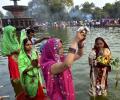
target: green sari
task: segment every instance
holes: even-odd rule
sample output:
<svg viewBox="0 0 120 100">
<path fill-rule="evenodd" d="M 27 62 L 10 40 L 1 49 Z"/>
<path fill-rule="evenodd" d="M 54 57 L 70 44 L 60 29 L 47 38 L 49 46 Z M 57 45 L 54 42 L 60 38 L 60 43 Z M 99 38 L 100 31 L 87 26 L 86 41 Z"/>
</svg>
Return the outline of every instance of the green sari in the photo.
<svg viewBox="0 0 120 100">
<path fill-rule="evenodd" d="M 20 47 L 19 43 L 17 39 L 16 32 L 16 28 L 10 25 L 9 25 L 5 27 L 3 32 L 3 36 L 1 46 L 1 52 L 3 56 L 11 55 L 11 53 L 15 52 L 16 50 L 17 52 Z"/>
<path fill-rule="evenodd" d="M 28 57 L 24 50 L 23 43 L 23 41 L 26 37 L 27 39 L 26 32 L 24 31 L 25 30 L 21 31 L 20 42 L 20 49 L 21 47 L 20 53 L 18 57 L 18 63 L 20 74 L 20 80 L 23 87 L 26 93 L 31 97 L 35 97 L 37 93 L 38 87 L 39 87 L 38 82 L 42 83 L 40 82 L 42 82 L 42 78 L 41 77 L 39 68 L 35 67 L 33 67 L 31 63 L 32 61 L 33 60 L 38 59 L 38 55 L 36 51 L 32 49 L 31 56 L 32 57 Z M 25 69 L 26 70 L 30 70 L 25 74 L 24 73 Z"/>
<path fill-rule="evenodd" d="M 31 63 L 32 60 L 38 59 L 38 54 L 33 48 L 32 51 L 30 59 L 25 52 L 23 46 L 23 41 L 26 37 L 27 39 L 26 31 L 24 30 L 21 31 L 20 42 L 20 46 L 21 50 L 18 58 L 18 63 L 19 67 L 20 75 L 21 78 L 20 78 L 22 85 L 24 89 L 27 93 L 28 95 L 32 97 L 36 96 L 38 88 L 38 83 L 39 81 L 42 85 L 42 78 L 40 73 L 40 69 L 36 68 L 38 67 L 33 67 Z M 30 70 L 29 70 L 27 74 L 22 73 L 26 70 L 28 69 L 32 69 Z"/>
<path fill-rule="evenodd" d="M 36 51 L 32 50 L 31 54 L 31 58 L 30 56 L 29 58 L 22 47 L 18 58 L 18 62 L 20 74 L 20 80 L 23 87 L 26 93 L 31 97 L 35 97 L 37 95 L 37 91 L 39 86 L 39 81 L 40 83 L 42 79 L 41 78 L 40 71 L 38 67 L 32 66 L 31 61 L 32 63 L 32 60 L 38 59 L 38 53 L 37 55 Z M 26 70 L 30 70 L 25 74 L 24 73 L 25 69 Z"/>
<path fill-rule="evenodd" d="M 22 48 L 22 44 L 24 39 L 27 38 L 26 32 L 24 28 L 22 31 L 21 29 L 20 41 L 20 48 Z"/>
</svg>

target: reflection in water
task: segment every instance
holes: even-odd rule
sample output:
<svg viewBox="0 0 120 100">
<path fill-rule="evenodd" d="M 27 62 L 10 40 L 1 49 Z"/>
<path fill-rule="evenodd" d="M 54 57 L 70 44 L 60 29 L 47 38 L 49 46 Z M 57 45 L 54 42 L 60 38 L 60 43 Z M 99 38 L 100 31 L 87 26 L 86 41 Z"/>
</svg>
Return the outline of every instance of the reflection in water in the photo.
<svg viewBox="0 0 120 100">
<path fill-rule="evenodd" d="M 108 97 L 105 97 L 100 96 L 96 97 L 90 97 L 90 100 L 109 100 Z"/>
<path fill-rule="evenodd" d="M 109 88 L 108 86 L 109 90 L 108 96 L 107 98 L 99 97 L 95 98 L 91 97 L 90 98 L 88 94 L 89 84 L 89 71 L 90 69 L 88 65 L 88 55 L 91 50 L 91 49 L 93 46 L 94 41 L 96 37 L 100 36 L 104 38 L 107 42 L 112 52 L 112 55 L 120 58 L 120 29 L 117 28 L 113 29 L 115 30 L 111 29 L 95 28 L 94 30 L 92 27 L 90 34 L 87 35 L 86 44 L 85 43 L 84 53 L 83 57 L 79 60 L 74 63 L 72 69 L 74 84 L 75 84 L 76 100 L 120 100 L 120 94 L 119 96 L 120 90 L 120 83 L 117 90 L 116 91 L 114 87 L 115 81 L 115 71 L 112 71 L 109 75 L 109 81 L 108 79 Z M 11 86 L 10 83 L 7 66 L 7 61 L 5 58 L 1 57 L 0 58 L 0 85 L 4 85 L 5 87 L 1 88 L 3 89 L 2 93 L 0 89 L 0 95 L 10 95 L 11 98 L 8 100 L 14 100 L 14 94 Z M 70 44 L 71 40 L 75 34 L 76 27 L 68 27 L 68 28 L 63 30 L 61 29 L 49 29 L 48 32 L 51 36 L 54 36 L 59 38 L 63 41 L 65 52 L 67 52 L 67 50 Z M 37 33 L 36 36 L 40 37 L 40 33 Z M 39 46 L 38 47 L 39 49 Z"/>
</svg>

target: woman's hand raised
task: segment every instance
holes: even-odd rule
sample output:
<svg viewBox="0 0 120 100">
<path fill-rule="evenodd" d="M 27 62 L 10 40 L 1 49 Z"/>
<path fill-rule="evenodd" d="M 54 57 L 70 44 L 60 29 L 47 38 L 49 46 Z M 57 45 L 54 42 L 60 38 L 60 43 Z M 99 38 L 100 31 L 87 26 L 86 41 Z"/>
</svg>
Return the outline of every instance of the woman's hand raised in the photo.
<svg viewBox="0 0 120 100">
<path fill-rule="evenodd" d="M 76 32 L 76 35 L 74 39 L 75 40 L 78 42 L 81 42 L 85 40 L 86 38 L 86 33 L 83 31 L 79 32 Z"/>
</svg>

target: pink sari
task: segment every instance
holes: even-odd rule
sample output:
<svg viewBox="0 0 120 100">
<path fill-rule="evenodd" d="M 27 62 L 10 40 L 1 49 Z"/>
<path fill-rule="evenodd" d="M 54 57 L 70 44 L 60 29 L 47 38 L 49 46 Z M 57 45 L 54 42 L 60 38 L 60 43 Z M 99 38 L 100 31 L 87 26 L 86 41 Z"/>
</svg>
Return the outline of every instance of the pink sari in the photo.
<svg viewBox="0 0 120 100">
<path fill-rule="evenodd" d="M 73 81 L 71 71 L 72 70 L 68 69 L 66 70 L 61 73 L 54 75 L 51 74 L 51 67 L 54 63 L 59 62 L 65 61 L 64 60 L 64 56 L 60 57 L 57 53 L 59 40 L 54 38 L 50 39 L 49 39 L 47 43 L 45 45 L 42 52 L 41 57 L 41 62 L 40 60 L 41 67 L 45 81 L 46 84 L 47 94 L 50 98 L 50 100 L 75 100 L 75 95 Z"/>
</svg>

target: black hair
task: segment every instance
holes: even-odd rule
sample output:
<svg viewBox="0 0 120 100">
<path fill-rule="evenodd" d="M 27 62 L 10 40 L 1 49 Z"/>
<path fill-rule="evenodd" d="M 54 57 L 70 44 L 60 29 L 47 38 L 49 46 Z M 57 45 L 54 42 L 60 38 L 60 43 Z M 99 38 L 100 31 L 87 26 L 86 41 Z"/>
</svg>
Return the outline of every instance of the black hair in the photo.
<svg viewBox="0 0 120 100">
<path fill-rule="evenodd" d="M 25 48 L 25 44 L 29 41 L 32 43 L 28 38 L 25 38 L 23 41 L 23 45 Z"/>
<path fill-rule="evenodd" d="M 35 32 L 34 29 L 28 29 L 27 31 L 27 35 L 31 34 L 29 33 L 34 33 Z"/>
<path fill-rule="evenodd" d="M 96 55 L 98 55 L 98 48 L 96 47 L 96 43 L 99 39 L 100 40 L 104 43 L 104 48 L 108 48 L 110 50 L 109 46 L 108 45 L 105 40 L 101 37 L 97 37 L 95 40 L 95 44 L 93 49 L 96 50 Z"/>
<path fill-rule="evenodd" d="M 108 48 L 109 50 L 109 47 L 105 41 L 102 37 L 98 37 L 95 39 L 95 43 L 99 40 L 103 41 L 104 44 L 104 48 Z M 94 45 L 94 49 L 96 49 L 96 45 Z"/>
</svg>

